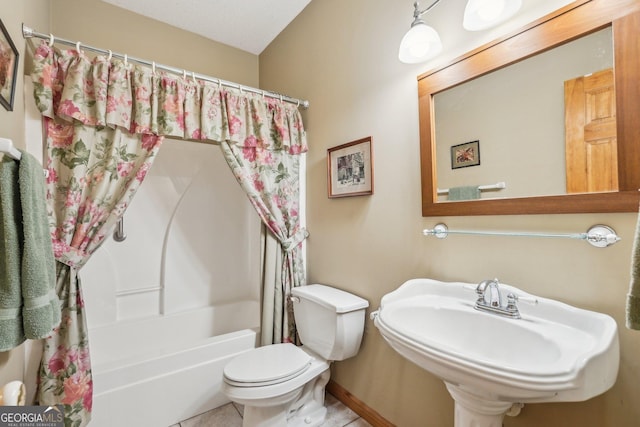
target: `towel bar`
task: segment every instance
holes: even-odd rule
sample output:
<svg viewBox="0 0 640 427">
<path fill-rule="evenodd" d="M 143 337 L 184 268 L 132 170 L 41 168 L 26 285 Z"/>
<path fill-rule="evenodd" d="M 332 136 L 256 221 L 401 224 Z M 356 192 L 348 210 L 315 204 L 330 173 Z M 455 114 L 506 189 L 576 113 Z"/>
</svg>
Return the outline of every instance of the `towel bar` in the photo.
<svg viewBox="0 0 640 427">
<path fill-rule="evenodd" d="M 495 190 L 505 189 L 506 187 L 506 183 L 504 182 L 497 182 L 499 183 L 488 185 L 482 185 L 477 188 L 482 191 Z M 449 192 L 449 188 L 441 189 L 437 188 L 437 194 L 440 195 L 448 194 Z"/>
<path fill-rule="evenodd" d="M 591 227 L 584 233 L 544 233 L 522 232 L 481 231 L 465 230 L 449 230 L 445 223 L 439 223 L 432 229 L 423 229 L 423 235 L 428 236 L 434 236 L 440 239 L 444 239 L 450 234 L 486 235 L 497 236 L 539 237 L 550 238 L 568 238 L 587 241 L 590 244 L 596 247 L 607 247 L 613 245 L 621 239 L 612 228 L 605 225 L 595 225 Z"/>
<path fill-rule="evenodd" d="M 21 160 L 21 153 L 15 148 L 11 139 L 4 138 L 0 138 L 0 152 L 5 154 L 15 160 Z"/>
</svg>

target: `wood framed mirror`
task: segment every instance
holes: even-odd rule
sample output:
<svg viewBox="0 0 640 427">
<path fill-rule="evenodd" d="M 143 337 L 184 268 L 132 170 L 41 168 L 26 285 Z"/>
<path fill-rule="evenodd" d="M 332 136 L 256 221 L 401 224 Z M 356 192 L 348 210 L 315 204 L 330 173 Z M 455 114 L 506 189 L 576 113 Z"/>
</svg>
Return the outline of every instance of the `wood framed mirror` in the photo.
<svg viewBox="0 0 640 427">
<path fill-rule="evenodd" d="M 442 67 L 418 76 L 422 186 L 422 216 L 445 216 L 576 213 L 637 212 L 640 200 L 640 97 L 640 3 L 636 0 L 578 0 L 526 26 L 518 31 L 478 48 Z M 604 29 L 611 27 L 613 38 L 614 74 L 617 144 L 617 191 L 563 194 L 559 195 L 485 199 L 454 201 L 438 201 L 437 186 L 435 114 L 434 98 L 439 93 L 577 39 Z"/>
</svg>

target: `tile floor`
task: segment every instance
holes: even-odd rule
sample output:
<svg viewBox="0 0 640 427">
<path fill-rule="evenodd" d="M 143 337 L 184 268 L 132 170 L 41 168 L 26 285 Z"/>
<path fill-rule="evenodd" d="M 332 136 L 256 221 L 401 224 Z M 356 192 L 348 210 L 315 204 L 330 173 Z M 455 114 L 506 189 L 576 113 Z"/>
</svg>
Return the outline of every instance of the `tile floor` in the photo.
<svg viewBox="0 0 640 427">
<path fill-rule="evenodd" d="M 242 407 L 233 403 L 228 404 L 205 413 L 183 421 L 170 427 L 242 427 Z M 371 425 L 327 392 L 325 400 L 328 411 L 326 420 L 321 427 L 371 427 Z"/>
</svg>

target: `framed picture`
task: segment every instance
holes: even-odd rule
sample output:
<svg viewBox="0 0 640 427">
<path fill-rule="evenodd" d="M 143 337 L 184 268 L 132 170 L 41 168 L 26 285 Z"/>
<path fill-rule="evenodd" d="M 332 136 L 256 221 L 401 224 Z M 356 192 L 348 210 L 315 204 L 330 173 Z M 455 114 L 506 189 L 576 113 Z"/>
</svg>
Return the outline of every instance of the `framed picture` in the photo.
<svg viewBox="0 0 640 427">
<path fill-rule="evenodd" d="M 4 25 L 0 19 L 0 102 L 8 111 L 12 111 L 15 91 L 19 54 Z"/>
<path fill-rule="evenodd" d="M 332 198 L 352 196 L 369 195 L 373 194 L 374 183 L 373 174 L 373 161 L 372 140 L 371 136 L 328 149 L 327 153 L 328 175 L 328 197 Z"/>
<path fill-rule="evenodd" d="M 474 141 L 456 145 L 451 147 L 451 164 L 453 169 L 480 165 L 480 157 L 479 140 Z"/>
</svg>

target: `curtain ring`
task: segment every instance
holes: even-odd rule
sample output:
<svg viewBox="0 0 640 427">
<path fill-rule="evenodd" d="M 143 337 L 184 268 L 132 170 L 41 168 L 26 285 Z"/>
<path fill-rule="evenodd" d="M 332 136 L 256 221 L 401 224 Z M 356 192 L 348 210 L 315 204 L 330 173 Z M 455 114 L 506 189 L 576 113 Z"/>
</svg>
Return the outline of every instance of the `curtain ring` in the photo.
<svg viewBox="0 0 640 427">
<path fill-rule="evenodd" d="M 128 64 L 128 55 L 126 54 L 124 54 L 124 65 L 127 66 Z"/>
<path fill-rule="evenodd" d="M 107 60 L 110 61 L 111 61 L 113 54 L 111 50 L 108 50 L 109 55 L 108 56 Z"/>
<path fill-rule="evenodd" d="M 222 87 L 222 83 L 220 79 L 216 79 L 218 80 L 218 88 L 221 89 Z"/>
<path fill-rule="evenodd" d="M 298 98 L 296 106 L 298 108 L 300 105 L 300 101 Z"/>
<path fill-rule="evenodd" d="M 196 73 L 192 71 L 191 74 L 193 81 L 193 82 L 197 84 L 197 80 L 195 74 Z"/>
<path fill-rule="evenodd" d="M 52 47 L 55 42 L 55 37 L 50 32 L 49 37 L 49 47 Z"/>
<path fill-rule="evenodd" d="M 283 96 L 281 93 L 279 96 L 280 101 L 282 102 L 283 100 Z"/>
<path fill-rule="evenodd" d="M 79 55 L 81 52 L 80 47 L 81 49 L 81 42 L 79 41 L 77 41 L 76 46 L 76 50 Z"/>
<path fill-rule="evenodd" d="M 183 79 L 186 80 L 187 76 L 187 71 L 185 70 L 183 70 Z"/>
<path fill-rule="evenodd" d="M 152 72 L 155 76 L 156 70 L 156 64 L 154 60 L 152 63 Z"/>
</svg>

